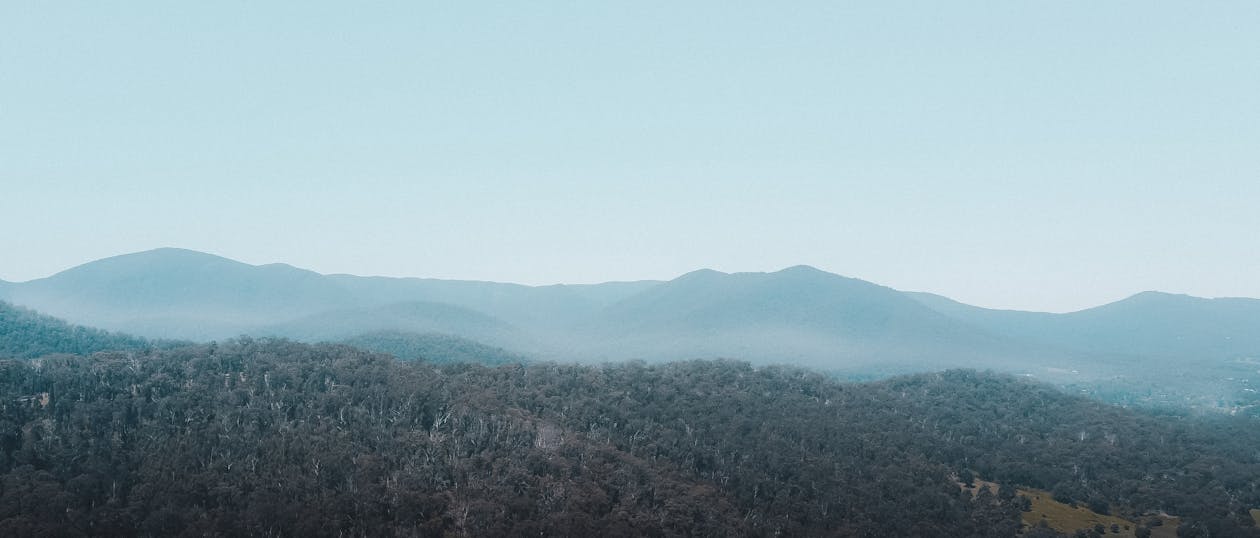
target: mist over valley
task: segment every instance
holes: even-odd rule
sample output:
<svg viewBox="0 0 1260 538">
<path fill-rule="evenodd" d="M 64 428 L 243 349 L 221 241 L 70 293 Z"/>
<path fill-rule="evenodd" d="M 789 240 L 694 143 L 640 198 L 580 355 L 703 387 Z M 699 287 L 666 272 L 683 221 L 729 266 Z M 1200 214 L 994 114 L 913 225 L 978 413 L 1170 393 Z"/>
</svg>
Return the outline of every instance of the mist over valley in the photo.
<svg viewBox="0 0 1260 538">
<path fill-rule="evenodd" d="M 3 2 L 0 13 L 0 537 L 788 538 L 1260 538 L 1260 75 L 1260 2 L 711 2 Z"/>
</svg>

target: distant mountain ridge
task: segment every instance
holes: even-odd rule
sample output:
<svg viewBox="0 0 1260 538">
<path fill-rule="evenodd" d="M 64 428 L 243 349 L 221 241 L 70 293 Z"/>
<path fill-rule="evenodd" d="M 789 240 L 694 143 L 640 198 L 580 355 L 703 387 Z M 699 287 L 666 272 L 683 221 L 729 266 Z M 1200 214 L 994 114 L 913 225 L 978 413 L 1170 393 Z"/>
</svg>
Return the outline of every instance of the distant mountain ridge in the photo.
<svg viewBox="0 0 1260 538">
<path fill-rule="evenodd" d="M 183 249 L 165 248 L 103 259 L 78 266 L 45 278 L 12 285 L 5 292 L 9 300 L 73 322 L 148 336 L 199 339 L 230 336 L 255 325 L 304 315 L 355 302 L 355 297 L 336 286 L 329 285 L 323 275 L 281 264 L 254 266 L 212 255 Z"/>
<path fill-rule="evenodd" d="M 476 341 L 542 359 L 599 361 L 632 359 L 737 358 L 761 363 L 790 362 L 833 371 L 895 373 L 967 366 L 1074 379 L 1161 374 L 1208 366 L 1210 371 L 1255 372 L 1248 361 L 1260 362 L 1260 299 L 1206 299 L 1150 292 L 1087 310 L 1065 314 L 994 310 L 971 306 L 937 295 L 905 292 L 801 265 L 770 273 L 726 273 L 701 269 L 668 281 L 615 282 L 602 284 L 537 286 L 477 281 L 325 275 L 283 264 L 251 265 L 204 253 L 180 249 L 159 249 L 94 261 L 36 281 L 0 284 L 0 298 L 78 323 L 150 337 L 212 340 L 244 334 L 335 341 L 380 331 L 444 335 Z"/>
<path fill-rule="evenodd" d="M 694 271 L 610 306 L 583 327 L 598 338 L 590 353 L 617 359 L 616 349 L 639 349 L 650 358 L 733 357 L 797 363 L 826 368 L 922 362 L 922 356 L 931 353 L 935 365 L 989 365 L 1008 353 L 1003 339 L 947 317 L 890 288 L 798 265 L 773 273 L 725 273 L 709 270 Z"/>
<path fill-rule="evenodd" d="M 227 338 L 334 311 L 352 311 L 408 302 L 446 303 L 454 307 L 475 310 L 510 323 L 533 327 L 550 327 L 590 315 L 606 304 L 654 283 L 619 282 L 597 285 L 561 285 L 537 287 L 489 282 L 321 274 L 283 264 L 251 265 L 204 253 L 176 248 L 162 248 L 89 262 L 45 278 L 0 287 L 0 297 L 70 321 L 147 336 L 206 340 Z"/>
<path fill-rule="evenodd" d="M 1260 300 L 1247 298 L 1223 298 L 1211 299 L 1149 291 L 1101 306 L 1063 314 L 988 309 L 967 305 L 934 294 L 914 293 L 908 295 L 937 311 L 990 332 L 1009 335 L 1018 339 L 1085 351 L 1166 357 L 1185 357 L 1221 359 L 1260 358 Z"/>
</svg>

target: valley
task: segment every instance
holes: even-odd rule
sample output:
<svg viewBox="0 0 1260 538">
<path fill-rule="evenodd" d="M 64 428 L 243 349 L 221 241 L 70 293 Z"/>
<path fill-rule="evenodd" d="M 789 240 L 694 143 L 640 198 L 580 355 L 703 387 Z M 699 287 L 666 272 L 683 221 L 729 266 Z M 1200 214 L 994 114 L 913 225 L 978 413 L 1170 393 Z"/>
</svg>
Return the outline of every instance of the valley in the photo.
<svg viewBox="0 0 1260 538">
<path fill-rule="evenodd" d="M 1260 350 L 1260 299 L 1206 299 L 1150 292 L 1104 306 L 1066 314 L 990 310 L 966 305 L 936 295 L 906 292 L 800 265 L 772 273 L 723 273 L 702 269 L 669 281 L 610 282 L 605 284 L 536 286 L 471 281 L 324 275 L 280 264 L 254 266 L 203 253 L 179 249 L 160 249 L 95 261 L 46 278 L 0 287 L 0 299 L 79 324 L 157 339 L 207 341 L 246 335 L 285 337 L 307 342 L 338 341 L 378 332 L 448 336 L 503 349 L 529 359 L 585 362 L 719 358 L 801 365 L 855 380 L 950 368 L 976 368 L 1023 375 L 1114 403 L 1170 410 L 1260 414 L 1260 374 L 1254 364 Z"/>
</svg>

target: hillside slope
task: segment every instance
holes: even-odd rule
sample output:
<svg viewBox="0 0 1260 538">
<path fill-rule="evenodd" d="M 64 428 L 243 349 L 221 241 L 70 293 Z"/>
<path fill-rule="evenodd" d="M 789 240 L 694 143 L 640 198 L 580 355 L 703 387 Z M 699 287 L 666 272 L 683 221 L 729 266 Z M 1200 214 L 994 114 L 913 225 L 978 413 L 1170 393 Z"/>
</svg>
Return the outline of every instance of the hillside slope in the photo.
<svg viewBox="0 0 1260 538">
<path fill-rule="evenodd" d="M 587 317 L 605 306 L 650 286 L 652 282 L 617 282 L 593 285 L 532 287 L 515 284 L 451 280 L 324 275 L 283 264 L 251 265 L 204 253 L 182 249 L 162 248 L 89 262 L 43 279 L 6 285 L 0 292 L 14 302 L 73 322 L 152 337 L 204 340 L 220 339 L 248 333 L 255 334 L 276 325 L 334 311 L 350 312 L 406 302 L 444 303 L 453 307 L 474 311 L 532 330 L 550 332 Z"/>
<path fill-rule="evenodd" d="M 41 279 L 15 285 L 8 291 L 11 301 L 79 323 L 115 330 L 124 330 L 147 336 L 198 339 L 220 338 L 235 335 L 251 326 L 357 304 L 357 299 L 337 286 L 329 284 L 322 275 L 282 264 L 254 266 L 195 251 L 165 248 L 95 261 Z"/>
<path fill-rule="evenodd" d="M 354 336 L 340 341 L 341 343 L 364 350 L 389 354 L 403 360 L 421 360 L 435 364 L 458 363 L 474 363 L 492 366 L 507 364 L 523 364 L 531 361 L 527 356 L 466 338 L 440 333 L 419 333 L 395 331 L 378 331 Z"/>
<path fill-rule="evenodd" d="M 708 270 L 697 271 L 658 285 L 610 306 L 581 328 L 593 337 L 589 352 L 612 359 L 663 357 L 668 358 L 728 357 L 762 361 L 784 361 L 830 368 L 886 368 L 903 371 L 965 365 L 1021 369 L 1044 360 L 1063 361 L 1069 357 L 1046 354 L 1037 346 L 1025 346 L 951 318 L 911 300 L 896 290 L 802 266 L 771 273 L 724 273 Z"/>
<path fill-rule="evenodd" d="M 988 309 L 967 305 L 933 294 L 913 293 L 906 294 L 943 314 L 998 334 L 1072 349 L 1163 358 L 1228 359 L 1250 357 L 1260 359 L 1260 300 L 1247 298 L 1227 298 L 1211 299 L 1155 292 L 1144 292 L 1119 301 L 1084 310 L 1061 314 Z"/>
<path fill-rule="evenodd" d="M 152 347 L 149 341 L 139 338 L 70 324 L 54 317 L 43 315 L 31 310 L 0 301 L 0 358 L 11 358 L 28 359 L 61 353 L 85 355 L 100 351 L 115 350 L 142 350 Z"/>
<path fill-rule="evenodd" d="M 1260 432 L 1247 419 L 1177 420 L 1118 409 L 1013 378 L 963 371 L 895 378 L 877 383 L 845 384 L 805 370 L 722 361 L 586 366 L 543 364 L 490 367 L 405 362 L 340 346 L 249 339 L 158 352 L 137 364 L 120 355 L 46 360 L 38 369 L 23 361 L 0 361 L 0 402 L 10 402 L 0 422 L 0 531 L 5 536 L 103 534 L 445 535 L 696 536 L 1014 536 L 1023 504 L 1011 487 L 976 497 L 961 492 L 955 478 L 970 472 L 1007 486 L 1034 486 L 1060 497 L 1130 515 L 1161 509 L 1182 517 L 1182 528 L 1216 536 L 1258 536 L 1247 510 L 1260 504 Z"/>
<path fill-rule="evenodd" d="M 386 331 L 449 334 L 498 345 L 519 342 L 526 338 L 515 327 L 501 320 L 477 311 L 442 303 L 420 302 L 404 302 L 372 307 L 327 311 L 287 322 L 258 328 L 253 333 L 262 336 L 279 336 L 308 342 L 335 341 L 371 332 Z"/>
<path fill-rule="evenodd" d="M 376 331 L 448 334 L 548 359 L 586 361 L 641 359 L 652 361 L 723 357 L 764 363 L 791 362 L 862 378 L 951 367 L 987 367 L 1036 377 L 1127 403 L 1187 404 L 1235 412 L 1260 406 L 1260 375 L 1260 299 L 1207 299 L 1151 293 L 1071 314 L 1000 311 L 973 307 L 938 296 L 908 293 L 802 266 L 771 273 L 724 273 L 702 270 L 665 282 L 616 282 L 592 285 L 528 286 L 489 282 L 319 274 L 279 264 L 255 266 L 193 251 L 162 249 L 91 262 L 48 278 L 0 287 L 13 302 L 78 323 L 142 336 L 210 340 L 245 334 L 287 336 L 309 341 L 337 340 Z"/>
</svg>

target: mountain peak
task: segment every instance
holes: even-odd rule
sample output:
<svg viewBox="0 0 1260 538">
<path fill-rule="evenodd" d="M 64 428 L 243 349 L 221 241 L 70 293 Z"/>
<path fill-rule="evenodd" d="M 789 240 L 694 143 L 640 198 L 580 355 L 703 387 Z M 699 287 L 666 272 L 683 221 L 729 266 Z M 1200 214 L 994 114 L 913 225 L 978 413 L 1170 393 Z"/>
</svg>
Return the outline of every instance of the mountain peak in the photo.
<svg viewBox="0 0 1260 538">
<path fill-rule="evenodd" d="M 675 281 L 685 281 L 712 278 L 723 276 L 727 276 L 728 273 L 706 268 L 702 268 L 684 274 L 676 278 Z"/>
<path fill-rule="evenodd" d="M 1157 291 L 1143 291 L 1111 304 L 1157 305 L 1164 304 L 1183 304 L 1209 300 L 1207 299 L 1186 294 L 1179 294 Z"/>
<path fill-rule="evenodd" d="M 822 270 L 812 266 L 806 265 L 796 265 L 771 273 L 767 274 L 772 277 L 778 277 L 804 281 L 841 280 L 856 280 Z"/>
<path fill-rule="evenodd" d="M 1243 297 L 1219 297 L 1213 298 L 1154 291 L 1145 291 L 1113 303 L 1085 311 L 1114 308 L 1136 308 L 1179 309 L 1193 311 L 1198 311 L 1209 308 L 1239 308 L 1251 310 L 1260 307 L 1260 299 Z"/>
<path fill-rule="evenodd" d="M 1194 297 L 1187 294 L 1178 294 L 1153 290 L 1147 290 L 1134 294 L 1129 298 L 1173 298 L 1178 297 L 1185 298 Z"/>
<path fill-rule="evenodd" d="M 159 247 L 157 248 L 105 258 L 101 261 L 112 259 L 129 258 L 166 259 L 209 259 L 228 260 L 228 258 L 200 251 L 190 249 L 175 247 Z"/>
<path fill-rule="evenodd" d="M 185 338 L 216 338 L 238 333 L 240 327 L 273 320 L 290 319 L 324 310 L 357 304 L 355 298 L 338 284 L 312 272 L 278 264 L 257 266 L 198 251 L 176 248 L 160 248 L 111 257 L 86 263 L 45 278 L 6 288 L 3 294 L 8 299 L 78 323 L 150 336 Z"/>
<path fill-rule="evenodd" d="M 781 269 L 778 273 L 786 273 L 784 274 L 794 273 L 831 274 L 810 265 L 800 264 Z"/>
<path fill-rule="evenodd" d="M 675 281 L 688 281 L 705 280 L 723 277 L 747 278 L 752 277 L 760 278 L 782 276 L 786 277 L 797 276 L 807 277 L 812 276 L 818 276 L 835 277 L 839 276 L 808 265 L 796 265 L 770 272 L 744 272 L 728 273 L 707 268 L 698 269 L 684 274 L 676 278 Z"/>
<path fill-rule="evenodd" d="M 231 274 L 239 275 L 253 272 L 276 275 L 288 274 L 308 277 L 319 276 L 315 272 L 283 263 L 254 265 L 213 254 L 194 250 L 171 247 L 163 247 L 149 250 L 119 255 L 88 262 L 58 273 L 44 280 L 78 279 L 82 278 L 99 279 L 132 278 L 142 275 L 160 275 L 164 278 L 172 278 L 181 275 L 191 278 L 197 273 L 210 278 Z"/>
<path fill-rule="evenodd" d="M 158 247 L 144 251 L 140 251 L 132 254 L 138 254 L 187 255 L 213 256 L 204 252 L 178 247 Z"/>
<path fill-rule="evenodd" d="M 193 250 L 169 247 L 148 250 L 109 257 L 85 263 L 58 273 L 50 278 L 103 270 L 111 270 L 132 271 L 143 268 L 163 270 L 175 269 L 192 265 L 204 266 L 208 265 L 243 266 L 248 265 L 219 256 Z"/>
</svg>

